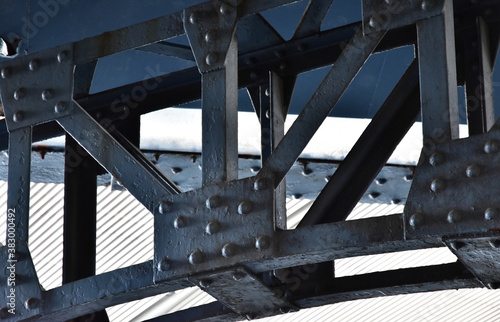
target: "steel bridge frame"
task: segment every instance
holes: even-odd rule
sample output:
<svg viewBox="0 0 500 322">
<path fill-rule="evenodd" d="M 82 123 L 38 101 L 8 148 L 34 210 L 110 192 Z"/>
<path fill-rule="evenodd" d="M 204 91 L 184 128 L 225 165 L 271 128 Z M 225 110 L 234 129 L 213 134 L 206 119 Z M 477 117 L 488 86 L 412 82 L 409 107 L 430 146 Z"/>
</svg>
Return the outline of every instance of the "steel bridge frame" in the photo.
<svg viewBox="0 0 500 322">
<path fill-rule="evenodd" d="M 479 287 L 498 288 L 500 280 L 499 248 L 500 202 L 498 195 L 500 144 L 500 124 L 494 124 L 491 75 L 499 41 L 500 1 L 363 0 L 363 21 L 323 32 L 319 28 L 333 1 L 310 0 L 292 39 L 285 42 L 258 12 L 295 2 L 291 0 L 212 0 L 173 14 L 83 40 L 4 61 L 0 65 L 0 87 L 5 113 L 0 135 L 0 148 L 9 150 L 7 244 L 0 249 L 3 269 L 2 317 L 13 320 L 67 320 L 86 315 L 95 320 L 106 319 L 105 307 L 197 285 L 219 301 L 154 319 L 162 321 L 258 318 L 352 299 L 449 289 Z M 407 45 L 415 45 L 416 57 L 296 229 L 287 231 L 285 203 L 285 175 L 371 54 Z M 28 247 L 31 142 L 66 133 L 65 205 L 63 286 L 46 291 L 40 287 Z M 153 260 L 95 276 L 95 177 L 105 168 L 154 215 L 155 252 Z M 202 188 L 184 193 L 138 150 L 139 115 L 198 99 L 202 100 Z M 422 115 L 424 146 L 403 214 L 350 221 L 345 220 L 412 124 Z M 149 51 L 196 61 L 197 67 L 90 95 L 89 90 L 97 59 L 126 50 Z M 389 271 L 348 277 L 335 277 L 333 261 L 338 258 L 447 246 L 460 258 L 456 263 Z M 238 180 L 237 109 L 237 88 L 247 88 L 260 121 L 262 137 L 261 169 L 254 177 Z M 284 124 L 297 74 L 326 65 L 333 66 L 285 136 Z M 469 138 L 458 139 L 457 85 L 466 85 Z M 238 51 L 237 25 L 242 24 L 264 36 L 265 42 L 245 43 L 245 51 Z M 168 39 L 186 34 L 191 47 L 172 44 Z M 123 101 L 122 93 L 145 93 L 144 99 Z"/>
</svg>

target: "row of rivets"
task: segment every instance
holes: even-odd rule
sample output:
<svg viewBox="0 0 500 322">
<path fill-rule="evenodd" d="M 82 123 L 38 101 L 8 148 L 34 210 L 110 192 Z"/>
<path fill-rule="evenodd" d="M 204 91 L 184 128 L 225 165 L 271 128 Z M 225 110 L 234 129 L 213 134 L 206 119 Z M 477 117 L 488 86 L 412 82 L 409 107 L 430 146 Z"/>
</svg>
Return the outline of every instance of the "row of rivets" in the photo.
<svg viewBox="0 0 500 322">
<path fill-rule="evenodd" d="M 417 212 L 410 216 L 409 221 L 410 226 L 415 228 L 424 224 L 425 218 L 424 220 L 424 216 L 421 212 Z M 447 217 L 447 221 L 450 223 L 459 223 L 462 219 L 461 213 L 458 209 L 453 209 L 448 212 Z M 489 208 L 484 211 L 484 218 L 487 220 L 493 220 L 499 218 L 500 211 L 496 208 Z"/>
<path fill-rule="evenodd" d="M 196 265 L 201 264 L 204 260 L 204 256 L 203 252 L 198 249 L 188 254 L 188 262 L 192 265 Z M 258 236 L 255 241 L 255 248 L 262 251 L 269 248 L 271 244 L 271 238 L 268 236 Z M 237 253 L 237 246 L 232 243 L 226 243 L 221 250 L 221 255 L 226 258 L 234 257 Z M 164 272 L 171 268 L 171 263 L 169 259 L 163 258 L 158 262 L 157 266 L 158 270 Z"/>
<path fill-rule="evenodd" d="M 219 58 L 216 52 L 209 52 L 205 58 L 205 62 L 208 66 L 215 64 L 218 60 Z M 207 31 L 204 36 L 204 40 L 206 43 L 210 43 L 216 41 L 217 37 L 216 38 L 216 33 L 213 31 Z M 221 4 L 219 7 L 219 11 L 222 15 L 226 15 L 230 12 L 230 8 L 225 4 Z M 192 13 L 189 18 L 189 22 L 192 24 L 195 24 L 199 21 L 198 16 L 194 13 Z"/>
</svg>

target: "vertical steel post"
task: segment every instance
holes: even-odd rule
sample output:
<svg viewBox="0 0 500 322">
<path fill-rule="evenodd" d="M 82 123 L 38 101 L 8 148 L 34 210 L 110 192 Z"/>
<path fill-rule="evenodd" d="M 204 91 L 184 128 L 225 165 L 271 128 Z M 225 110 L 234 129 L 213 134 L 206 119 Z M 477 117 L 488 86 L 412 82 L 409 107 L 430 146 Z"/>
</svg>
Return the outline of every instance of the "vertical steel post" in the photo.
<svg viewBox="0 0 500 322">
<path fill-rule="evenodd" d="M 492 83 L 492 60 L 490 56 L 490 41 L 488 33 L 488 27 L 485 22 L 481 17 L 476 17 L 476 27 L 471 38 L 467 39 L 467 48 L 465 54 L 466 63 L 465 74 L 465 84 L 468 122 L 469 128 L 469 135 L 472 135 L 484 133 L 490 129 L 494 122 L 493 92 Z"/>
<path fill-rule="evenodd" d="M 29 232 L 29 214 L 30 182 L 31 153 L 32 133 L 32 127 L 23 127 L 9 132 L 9 150 L 8 185 L 7 205 L 9 214 L 13 214 L 7 216 L 7 228 L 12 227 L 12 218 L 14 223 L 15 235 L 14 239 L 17 248 L 19 243 L 28 244 Z M 9 240 L 9 229 L 7 229 L 7 240 Z"/>
<path fill-rule="evenodd" d="M 424 144 L 435 144 L 458 138 L 458 106 L 454 27 L 453 0 L 446 0 L 442 15 L 423 20 L 417 22 L 417 32 L 418 54 L 420 74 L 420 88 Z"/>
<path fill-rule="evenodd" d="M 237 68 L 238 54 L 236 37 L 233 36 L 226 56 L 225 65 L 222 69 L 207 72 L 202 74 L 202 179 L 203 185 L 212 184 L 238 179 L 238 137 L 237 124 L 238 102 L 238 79 Z"/>
</svg>

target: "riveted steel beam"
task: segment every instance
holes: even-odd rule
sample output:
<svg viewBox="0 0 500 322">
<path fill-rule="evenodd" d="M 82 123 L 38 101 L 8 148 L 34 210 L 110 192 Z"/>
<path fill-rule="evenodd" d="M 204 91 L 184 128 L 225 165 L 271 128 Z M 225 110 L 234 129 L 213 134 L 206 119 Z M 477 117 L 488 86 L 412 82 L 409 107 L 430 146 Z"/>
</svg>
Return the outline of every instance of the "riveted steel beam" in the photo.
<svg viewBox="0 0 500 322">
<path fill-rule="evenodd" d="M 456 65 L 455 43 L 453 7 L 453 1 L 446 0 L 442 14 L 438 16 L 417 22 L 418 47 L 418 55 L 420 74 L 420 87 L 424 144 L 440 143 L 458 138 L 458 109 Z"/>
<path fill-rule="evenodd" d="M 147 208 L 153 213 L 158 204 L 170 194 L 176 194 L 180 192 L 176 185 L 169 180 L 155 168 L 151 161 L 145 158 L 143 154 L 134 146 L 129 141 L 122 137 L 119 142 L 102 126 L 97 122 L 75 102 L 73 102 L 74 106 L 72 115 L 58 120 L 59 124 L 76 140 L 106 169 L 118 180 Z M 116 137 L 120 137 L 119 133 L 115 133 Z"/>
</svg>

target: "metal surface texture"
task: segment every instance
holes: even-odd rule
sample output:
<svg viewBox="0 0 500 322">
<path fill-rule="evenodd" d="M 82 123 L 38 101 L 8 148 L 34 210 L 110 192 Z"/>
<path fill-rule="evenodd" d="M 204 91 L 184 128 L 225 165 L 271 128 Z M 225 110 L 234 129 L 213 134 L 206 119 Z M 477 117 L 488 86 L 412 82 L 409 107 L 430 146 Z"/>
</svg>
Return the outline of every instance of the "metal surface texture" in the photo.
<svg viewBox="0 0 500 322">
<path fill-rule="evenodd" d="M 42 123 L 71 114 L 72 107 L 71 103 L 73 84 L 73 49 L 71 44 L 14 59 L 1 63 L 0 68 L 2 75 L 0 79 L 0 87 L 5 113 L 7 126 L 10 131 L 27 126 L 31 126 Z"/>
<path fill-rule="evenodd" d="M 382 30 L 386 30 L 395 28 L 416 23 L 418 21 L 427 19 L 438 15 L 441 13 L 446 2 L 452 2 L 445 0 L 425 0 L 421 1 L 411 0 L 387 0 L 383 1 L 375 0 L 363 0 L 363 24 L 364 32 L 367 34 Z"/>
<path fill-rule="evenodd" d="M 420 159 L 420 164 L 417 168 L 405 209 L 406 236 L 410 239 L 428 236 L 434 236 L 461 233 L 484 232 L 498 228 L 500 218 L 497 214 L 500 203 L 497 192 L 499 188 L 498 173 L 500 132 L 496 129 L 485 134 L 448 142 L 437 145 L 431 150 L 424 149 Z"/>
<path fill-rule="evenodd" d="M 199 286 L 208 293 L 215 297 L 218 301 L 230 308 L 241 316 L 249 320 L 274 315 L 279 312 L 289 312 L 297 309 L 291 303 L 286 300 L 284 293 L 279 289 L 272 290 L 251 273 L 241 267 L 235 267 L 227 270 L 217 271 L 191 277 L 189 279 L 194 285 Z"/>
<path fill-rule="evenodd" d="M 0 315 L 10 320 L 35 319 L 48 322 L 72 319 L 106 320 L 106 307 L 197 285 L 220 302 L 175 313 L 158 320 L 253 319 L 342 301 L 444 289 L 499 286 L 500 169 L 500 123 L 494 124 L 492 67 L 500 39 L 500 1 L 362 1 L 362 20 L 323 31 L 333 1 L 305 0 L 289 38 L 283 35 L 266 19 L 272 9 L 298 2 L 293 0 L 216 0 L 187 2 L 147 18 L 102 28 L 97 32 L 64 38 L 64 44 L 41 44 L 39 36 L 30 52 L 29 35 L 16 38 L 15 30 L 1 37 L 0 90 L 5 116 L 0 125 L 0 149 L 8 148 L 8 194 L 7 245 L 0 249 L 4 278 L 16 277 L 14 292 L 6 287 L 0 294 Z M 43 162 L 32 156 L 32 142 L 67 132 L 64 162 L 65 202 L 64 285 L 47 291 L 40 287 L 28 247 L 30 171 Z M 310 141 L 353 83 L 383 83 L 362 75 L 373 54 L 413 44 L 416 57 L 398 82 L 377 105 L 371 122 L 342 162 L 298 159 Z M 95 275 L 96 189 L 101 166 L 113 177 L 114 187 L 123 186 L 154 215 L 154 260 Z M 139 150 L 141 114 L 183 104 L 201 106 L 201 151 L 189 151 L 183 155 Z M 461 262 L 340 277 L 335 277 L 335 259 L 446 246 L 453 250 Z M 99 67 L 122 54 L 183 60 L 180 68 L 164 71 L 147 66 L 147 75 L 92 93 Z M 238 155 L 238 89 L 246 88 L 260 124 L 255 134 L 260 145 L 260 156 Z M 424 145 L 417 168 L 385 164 L 421 112 Z M 285 134 L 285 122 L 301 74 L 329 65 L 292 125 Z M 365 197 L 374 202 L 406 203 L 404 213 L 357 220 L 345 220 L 356 204 Z M 319 196 L 297 229 L 287 230 L 285 196 L 314 198 Z M 457 86 L 465 85 L 470 138 L 459 139 L 459 112 Z M 55 156 L 42 145 L 36 148 L 42 159 Z M 10 295 L 15 292 L 16 315 L 9 315 Z M 60 8 L 79 9 L 76 3 Z M 169 127 L 156 135 L 168 136 Z"/>
<path fill-rule="evenodd" d="M 272 239 L 274 235 L 274 222 L 272 209 L 273 201 L 272 186 L 269 180 L 249 178 L 231 182 L 224 186 L 208 185 L 202 189 L 166 198 L 155 213 L 155 282 L 176 278 L 231 265 L 240 262 L 253 259 L 261 259 L 271 256 L 273 248 Z"/>
</svg>

